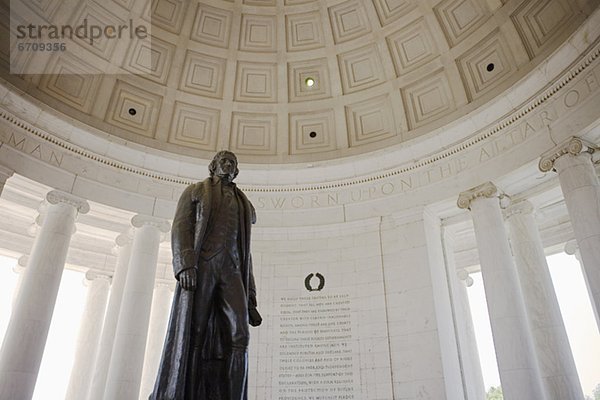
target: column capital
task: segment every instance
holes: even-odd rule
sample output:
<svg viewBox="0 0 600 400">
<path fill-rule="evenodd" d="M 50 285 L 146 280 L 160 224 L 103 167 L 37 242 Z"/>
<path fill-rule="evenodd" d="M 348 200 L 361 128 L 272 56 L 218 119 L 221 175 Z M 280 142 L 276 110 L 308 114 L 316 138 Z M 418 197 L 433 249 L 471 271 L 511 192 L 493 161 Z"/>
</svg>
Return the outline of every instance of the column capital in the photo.
<svg viewBox="0 0 600 400">
<path fill-rule="evenodd" d="M 476 199 L 482 197 L 490 198 L 497 197 L 498 193 L 498 189 L 493 183 L 489 181 L 485 183 L 460 193 L 457 203 L 458 207 L 462 209 L 470 209 L 471 203 Z"/>
<path fill-rule="evenodd" d="M 474 281 L 467 270 L 463 268 L 464 269 L 460 269 L 456 272 L 457 274 L 458 279 L 464 283 L 466 287 L 471 287 L 474 283 Z"/>
<path fill-rule="evenodd" d="M 22 256 L 18 258 L 17 263 L 13 266 L 12 270 L 17 274 L 18 274 L 22 273 L 25 269 L 27 265 L 29 259 L 29 255 L 22 255 Z"/>
<path fill-rule="evenodd" d="M 592 153 L 598 148 L 590 143 L 580 138 L 572 136 L 566 139 L 551 149 L 541 155 L 538 167 L 543 172 L 554 170 L 554 164 L 556 160 L 566 154 L 577 155 L 584 151 L 587 152 Z"/>
<path fill-rule="evenodd" d="M 115 239 L 115 245 L 119 247 L 123 247 L 127 245 L 132 243 L 133 239 L 133 234 L 131 229 L 127 229 L 127 230 L 118 235 Z"/>
<path fill-rule="evenodd" d="M 95 279 L 102 279 L 106 280 L 110 283 L 112 279 L 112 276 L 106 271 L 102 271 L 90 269 L 85 273 L 85 282 L 97 280 Z"/>
<path fill-rule="evenodd" d="M 31 237 L 35 237 L 39 231 L 40 228 L 43 222 L 43 217 L 40 213 L 35 219 L 30 225 L 27 229 L 27 234 Z"/>
<path fill-rule="evenodd" d="M 90 208 L 88 203 L 86 200 L 65 192 L 57 190 L 52 190 L 46 194 L 46 201 L 51 204 L 55 204 L 64 203 L 69 205 L 77 209 L 80 214 L 85 214 L 89 212 Z"/>
<path fill-rule="evenodd" d="M 133 241 L 133 233 L 131 227 L 120 234 L 115 238 L 115 244 L 111 249 L 111 254 L 118 256 L 120 249 L 128 245 L 131 245 Z"/>
<path fill-rule="evenodd" d="M 510 218 L 514 216 L 523 215 L 533 214 L 535 210 L 534 206 L 527 200 L 523 200 L 516 203 L 510 205 L 506 208 L 504 212 L 505 218 Z"/>
<path fill-rule="evenodd" d="M 171 229 L 171 225 L 168 221 L 164 219 L 146 215 L 138 214 L 131 218 L 131 223 L 133 227 L 140 228 L 146 225 L 152 226 L 156 228 L 163 233 L 167 233 Z"/>
<path fill-rule="evenodd" d="M 25 254 L 20 257 L 19 257 L 17 261 L 17 265 L 21 267 L 26 267 L 29 260 L 29 255 Z"/>
<path fill-rule="evenodd" d="M 13 170 L 2 165 L 0 165 L 0 184 L 3 183 L 14 174 L 14 170 Z"/>
<path fill-rule="evenodd" d="M 564 250 L 565 253 L 569 255 L 577 255 L 579 248 L 577 241 L 573 239 L 565 243 Z"/>
</svg>

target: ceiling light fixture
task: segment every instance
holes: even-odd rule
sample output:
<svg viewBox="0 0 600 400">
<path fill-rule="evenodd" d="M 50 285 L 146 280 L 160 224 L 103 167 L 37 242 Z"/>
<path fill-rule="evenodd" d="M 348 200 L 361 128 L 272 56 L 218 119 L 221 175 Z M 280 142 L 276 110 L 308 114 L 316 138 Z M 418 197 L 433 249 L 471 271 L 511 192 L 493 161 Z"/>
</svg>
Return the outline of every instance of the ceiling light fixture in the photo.
<svg viewBox="0 0 600 400">
<path fill-rule="evenodd" d="M 309 77 L 305 79 L 305 83 L 307 87 L 311 87 L 314 86 L 315 82 L 315 80 L 313 78 Z"/>
</svg>

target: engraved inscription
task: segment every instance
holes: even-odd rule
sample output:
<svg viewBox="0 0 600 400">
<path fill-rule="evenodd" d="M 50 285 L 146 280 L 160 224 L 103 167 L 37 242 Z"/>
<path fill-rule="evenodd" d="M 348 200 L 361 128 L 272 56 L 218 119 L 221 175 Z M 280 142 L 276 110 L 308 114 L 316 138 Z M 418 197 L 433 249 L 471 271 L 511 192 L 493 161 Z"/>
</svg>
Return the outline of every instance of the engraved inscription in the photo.
<svg viewBox="0 0 600 400">
<path fill-rule="evenodd" d="M 278 392 L 276 399 L 281 400 L 348 400 L 355 399 L 354 392 L 354 357 L 350 294 L 337 293 L 339 294 L 315 294 L 304 296 L 280 297 L 280 341 L 278 354 L 279 368 L 277 379 Z"/>
<path fill-rule="evenodd" d="M 63 161 L 63 154 L 57 153 L 48 147 L 31 141 L 24 136 L 20 135 L 17 137 L 14 132 L 11 132 L 7 144 L 10 146 L 27 154 L 50 164 L 60 167 Z"/>
</svg>

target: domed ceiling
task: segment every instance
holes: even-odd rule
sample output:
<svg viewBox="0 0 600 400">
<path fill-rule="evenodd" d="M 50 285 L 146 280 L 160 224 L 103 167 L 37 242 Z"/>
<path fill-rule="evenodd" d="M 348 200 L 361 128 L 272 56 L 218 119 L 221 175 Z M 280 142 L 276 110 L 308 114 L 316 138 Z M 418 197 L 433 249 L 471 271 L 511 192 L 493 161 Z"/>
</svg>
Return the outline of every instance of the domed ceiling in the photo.
<svg viewBox="0 0 600 400">
<path fill-rule="evenodd" d="M 59 15 L 62 21 L 76 26 L 86 19 L 101 24 L 123 25 L 127 20 L 149 24 L 151 35 L 145 39 L 120 41 L 100 39 L 92 45 L 81 39 L 77 51 L 57 52 L 40 64 L 39 53 L 19 61 L 42 66 L 43 73 L 24 75 L 2 73 L 4 78 L 52 108 L 114 137 L 177 154 L 210 159 L 215 150 L 227 148 L 237 153 L 242 161 L 256 163 L 283 163 L 334 159 L 405 143 L 469 113 L 509 87 L 538 64 L 573 32 L 597 2 L 580 0 L 325 0 L 211 0 L 199 1 L 155 0 L 118 0 L 67 2 L 59 0 L 25 2 L 32 13 Z M 10 54 L 5 46 L 2 56 L 5 66 Z"/>
</svg>

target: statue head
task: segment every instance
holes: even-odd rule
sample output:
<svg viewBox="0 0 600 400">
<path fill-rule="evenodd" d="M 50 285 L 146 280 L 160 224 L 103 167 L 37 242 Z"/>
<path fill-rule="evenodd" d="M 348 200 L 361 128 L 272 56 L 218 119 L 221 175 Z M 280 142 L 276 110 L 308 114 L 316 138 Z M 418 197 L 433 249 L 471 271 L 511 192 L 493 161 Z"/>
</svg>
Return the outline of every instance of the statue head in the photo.
<svg viewBox="0 0 600 400">
<path fill-rule="evenodd" d="M 221 179 L 225 179 L 229 181 L 233 181 L 239 172 L 237 158 L 234 153 L 226 150 L 222 150 L 215 155 L 208 168 L 210 173 L 211 177 L 215 176 L 219 176 Z"/>
</svg>

